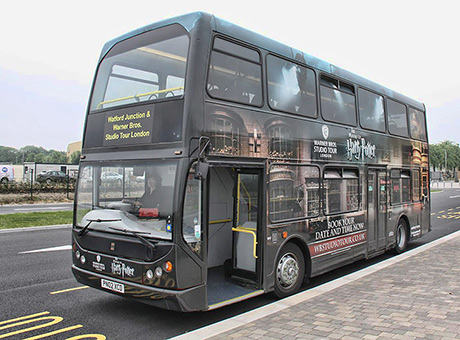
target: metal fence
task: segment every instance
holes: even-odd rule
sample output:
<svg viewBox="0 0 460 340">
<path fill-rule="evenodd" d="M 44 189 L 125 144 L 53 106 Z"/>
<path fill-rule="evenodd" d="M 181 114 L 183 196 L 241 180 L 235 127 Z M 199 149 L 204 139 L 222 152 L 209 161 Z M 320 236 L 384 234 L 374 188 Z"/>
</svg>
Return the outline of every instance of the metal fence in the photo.
<svg viewBox="0 0 460 340">
<path fill-rule="evenodd" d="M 30 199 L 32 202 L 41 196 L 49 196 L 52 194 L 60 194 L 60 196 L 64 196 L 68 199 L 73 199 L 73 195 L 75 191 L 75 186 L 76 182 L 75 178 L 67 176 L 65 180 L 60 182 L 36 182 L 29 180 L 21 182 L 11 182 L 4 184 L 0 184 L 0 202 L 9 203 L 9 201 L 14 202 L 14 199 L 8 199 L 8 197 L 19 196 L 23 199 Z M 33 174 L 31 174 L 31 178 L 33 178 Z"/>
</svg>

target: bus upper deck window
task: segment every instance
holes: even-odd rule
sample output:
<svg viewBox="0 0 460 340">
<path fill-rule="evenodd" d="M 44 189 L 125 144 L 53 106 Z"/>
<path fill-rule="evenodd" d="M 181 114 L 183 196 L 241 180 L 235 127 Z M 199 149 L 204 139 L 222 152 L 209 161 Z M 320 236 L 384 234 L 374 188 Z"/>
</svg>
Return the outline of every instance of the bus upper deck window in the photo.
<svg viewBox="0 0 460 340">
<path fill-rule="evenodd" d="M 137 35 L 117 43 L 109 50 L 100 63 L 97 73 L 94 89 L 92 94 L 90 110 L 92 111 L 116 107 L 124 105 L 170 98 L 184 95 L 185 73 L 188 54 L 189 38 L 184 29 L 178 25 L 171 25 Z"/>
<path fill-rule="evenodd" d="M 408 137 L 407 113 L 406 106 L 397 102 L 387 99 L 388 121 L 388 129 L 391 134 L 403 137 Z"/>
</svg>

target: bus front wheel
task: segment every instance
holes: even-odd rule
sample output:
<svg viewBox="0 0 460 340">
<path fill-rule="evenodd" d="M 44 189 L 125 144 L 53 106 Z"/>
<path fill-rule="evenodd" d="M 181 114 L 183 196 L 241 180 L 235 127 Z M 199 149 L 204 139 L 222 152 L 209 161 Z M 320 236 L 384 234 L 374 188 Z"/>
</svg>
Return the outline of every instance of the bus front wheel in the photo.
<svg viewBox="0 0 460 340">
<path fill-rule="evenodd" d="M 408 228 L 406 223 L 402 218 L 398 223 L 396 230 L 396 242 L 395 251 L 398 255 L 399 254 L 405 251 L 407 247 L 409 237 L 408 232 Z"/>
<path fill-rule="evenodd" d="M 283 298 L 297 292 L 301 286 L 303 281 L 305 270 L 305 264 L 303 255 L 299 247 L 292 243 L 287 243 L 282 249 L 278 256 L 275 271 L 275 286 L 274 290 L 275 294 L 278 298 Z"/>
</svg>

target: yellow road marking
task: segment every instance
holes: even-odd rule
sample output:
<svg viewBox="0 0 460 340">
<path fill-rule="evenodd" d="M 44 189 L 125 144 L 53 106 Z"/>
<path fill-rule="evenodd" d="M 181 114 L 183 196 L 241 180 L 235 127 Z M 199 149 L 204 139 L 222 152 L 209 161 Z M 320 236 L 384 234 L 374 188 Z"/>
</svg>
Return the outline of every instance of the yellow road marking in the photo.
<svg viewBox="0 0 460 340">
<path fill-rule="evenodd" d="M 52 295 L 68 292 L 78 290 L 89 288 L 88 286 L 81 286 L 83 287 L 79 287 L 67 289 L 58 291 L 50 292 L 51 296 Z"/>
<path fill-rule="evenodd" d="M 0 325 L 10 323 L 27 319 L 49 314 L 51 312 L 44 311 L 46 312 L 44 312 L 33 314 L 26 316 L 21 317 L 0 322 Z"/>
<path fill-rule="evenodd" d="M 18 322 L 5 326 L 0 327 L 0 330 L 3 330 L 9 328 L 15 327 L 34 322 L 42 321 L 47 320 L 53 320 L 51 321 L 40 325 L 27 328 L 0 335 L 0 339 L 19 334 L 47 327 L 58 323 L 62 321 L 64 319 L 61 317 L 51 316 L 47 316 L 45 317 L 37 318 L 29 320 Z"/>
<path fill-rule="evenodd" d="M 103 335 L 99 334 L 83 334 L 85 335 L 81 335 L 70 338 L 65 339 L 68 340 L 75 340 L 91 338 L 95 338 L 97 340 L 104 340 L 107 338 Z"/>
<path fill-rule="evenodd" d="M 78 325 L 72 326 L 54 331 L 52 332 L 46 333 L 25 339 L 23 340 L 34 340 L 39 339 L 57 334 L 69 331 L 83 327 L 84 326 L 80 324 Z"/>
<path fill-rule="evenodd" d="M 51 313 L 46 311 L 45 311 L 8 320 L 0 321 L 0 331 L 42 321 L 46 322 L 42 324 L 18 330 L 4 334 L 0 334 L 0 339 L 1 339 L 27 332 L 34 331 L 54 325 L 63 321 L 63 318 L 58 316 L 43 316 Z M 83 325 L 79 324 L 77 325 L 71 326 L 64 328 L 30 337 L 24 340 L 36 340 L 52 336 L 58 334 L 74 330 L 83 327 Z M 82 334 L 65 339 L 68 340 L 76 340 L 85 339 L 106 340 L 105 336 L 101 334 Z M 89 287 L 79 287 L 80 289 Z M 47 322 L 48 320 L 52 321 Z"/>
</svg>

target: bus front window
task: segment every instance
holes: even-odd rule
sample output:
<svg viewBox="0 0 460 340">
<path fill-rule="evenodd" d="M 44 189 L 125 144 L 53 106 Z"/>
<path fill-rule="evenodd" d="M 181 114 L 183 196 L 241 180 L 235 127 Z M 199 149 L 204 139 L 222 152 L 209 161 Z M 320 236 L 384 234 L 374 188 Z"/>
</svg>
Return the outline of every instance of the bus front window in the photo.
<svg viewBox="0 0 460 340">
<path fill-rule="evenodd" d="M 99 221 L 90 228 L 110 232 L 116 232 L 122 230 L 141 233 L 147 237 L 166 239 L 172 239 L 173 194 L 175 184 L 176 162 L 168 162 L 138 162 L 102 163 L 90 164 L 81 166 L 76 198 L 76 226 L 82 228 L 91 221 Z"/>
<path fill-rule="evenodd" d="M 183 28 L 177 24 L 144 33 L 122 41 L 113 46 L 104 57 L 98 68 L 94 89 L 91 101 L 90 111 L 111 108 L 129 104 L 181 96 L 184 94 L 185 74 L 189 42 L 188 36 Z"/>
</svg>

